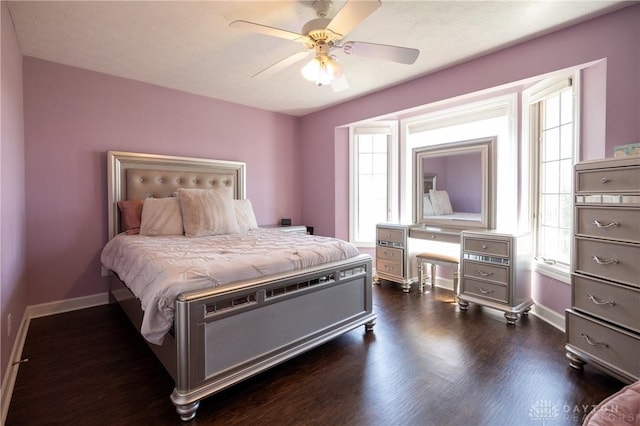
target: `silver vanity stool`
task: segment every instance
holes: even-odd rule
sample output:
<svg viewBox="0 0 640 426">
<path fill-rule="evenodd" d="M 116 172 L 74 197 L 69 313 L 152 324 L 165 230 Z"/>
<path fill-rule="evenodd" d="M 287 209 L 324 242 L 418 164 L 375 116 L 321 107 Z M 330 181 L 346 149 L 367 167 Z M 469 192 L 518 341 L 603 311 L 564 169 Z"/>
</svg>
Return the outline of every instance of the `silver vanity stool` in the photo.
<svg viewBox="0 0 640 426">
<path fill-rule="evenodd" d="M 435 284 L 435 279 L 436 265 L 447 266 L 454 269 L 453 284 L 454 297 L 457 298 L 458 292 L 459 270 L 460 261 L 458 256 L 455 256 L 444 254 L 424 252 L 416 255 L 418 265 L 418 270 L 419 292 L 423 292 L 426 279 L 425 274 L 425 269 L 426 263 L 430 264 L 431 269 L 430 272 L 430 279 L 432 288 Z"/>
</svg>

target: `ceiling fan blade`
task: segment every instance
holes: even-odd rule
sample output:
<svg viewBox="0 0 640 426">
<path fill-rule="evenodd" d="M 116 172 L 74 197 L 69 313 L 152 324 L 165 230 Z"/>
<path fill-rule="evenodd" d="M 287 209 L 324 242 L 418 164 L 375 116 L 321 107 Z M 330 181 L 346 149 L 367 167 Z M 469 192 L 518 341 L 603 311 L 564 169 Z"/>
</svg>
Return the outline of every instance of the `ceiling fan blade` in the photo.
<svg viewBox="0 0 640 426">
<path fill-rule="evenodd" d="M 378 8 L 381 6 L 380 0 L 369 0 L 365 1 L 357 0 L 347 1 L 347 2 L 330 22 L 326 28 L 342 37 L 343 38 L 352 30 Z"/>
<path fill-rule="evenodd" d="M 340 92 L 348 89 L 349 87 L 349 83 L 344 73 L 341 74 L 341 75 L 334 80 L 331 84 L 333 92 Z"/>
<path fill-rule="evenodd" d="M 295 63 L 300 61 L 306 57 L 312 52 L 309 51 L 298 52 L 274 64 L 252 76 L 252 78 L 264 78 L 272 75 L 286 68 Z"/>
<path fill-rule="evenodd" d="M 281 29 L 246 21 L 242 20 L 236 20 L 229 24 L 230 27 L 253 32 L 286 39 L 294 41 L 304 41 L 308 39 L 308 37 L 304 35 L 286 30 Z"/>
<path fill-rule="evenodd" d="M 384 60 L 406 64 L 413 64 L 419 55 L 420 51 L 417 49 L 395 46 L 362 42 L 354 42 L 350 41 L 345 43 L 342 47 L 346 54 Z"/>
</svg>

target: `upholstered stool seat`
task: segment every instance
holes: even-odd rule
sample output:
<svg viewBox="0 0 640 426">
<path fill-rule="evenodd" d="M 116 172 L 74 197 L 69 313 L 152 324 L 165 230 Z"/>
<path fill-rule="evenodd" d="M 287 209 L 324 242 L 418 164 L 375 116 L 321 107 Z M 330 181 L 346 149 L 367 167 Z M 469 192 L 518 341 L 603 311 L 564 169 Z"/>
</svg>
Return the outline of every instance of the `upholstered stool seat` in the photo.
<svg viewBox="0 0 640 426">
<path fill-rule="evenodd" d="M 431 268 L 430 273 L 430 279 L 432 288 L 435 284 L 435 270 L 436 265 L 454 268 L 453 285 L 454 294 L 457 298 L 458 290 L 459 268 L 460 261 L 458 256 L 448 254 L 425 252 L 416 255 L 418 266 L 419 291 L 423 292 L 426 279 L 425 274 L 425 263 L 429 263 Z"/>
</svg>

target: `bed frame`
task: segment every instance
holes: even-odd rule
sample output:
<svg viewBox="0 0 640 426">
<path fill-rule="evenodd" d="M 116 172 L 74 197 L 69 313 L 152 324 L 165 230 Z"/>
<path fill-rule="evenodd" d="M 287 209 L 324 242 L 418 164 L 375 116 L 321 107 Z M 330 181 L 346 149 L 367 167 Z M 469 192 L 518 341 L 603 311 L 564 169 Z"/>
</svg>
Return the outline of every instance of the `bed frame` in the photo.
<svg viewBox="0 0 640 426">
<path fill-rule="evenodd" d="M 372 310 L 372 260 L 367 254 L 355 258 L 255 280 L 239 282 L 219 288 L 183 293 L 176 299 L 174 326 L 161 345 L 148 344 L 174 380 L 175 386 L 170 398 L 182 420 L 187 421 L 195 417 L 200 400 L 234 384 L 363 325 L 368 333 L 372 331 L 376 317 Z M 236 198 L 245 198 L 246 163 L 194 158 L 108 151 L 108 170 L 109 239 L 121 230 L 117 204 L 119 200 L 170 196 L 180 187 L 211 188 L 232 185 Z M 119 304 L 139 331 L 142 320 L 140 303 L 126 286 L 115 274 L 110 274 L 110 294 L 113 301 Z"/>
</svg>

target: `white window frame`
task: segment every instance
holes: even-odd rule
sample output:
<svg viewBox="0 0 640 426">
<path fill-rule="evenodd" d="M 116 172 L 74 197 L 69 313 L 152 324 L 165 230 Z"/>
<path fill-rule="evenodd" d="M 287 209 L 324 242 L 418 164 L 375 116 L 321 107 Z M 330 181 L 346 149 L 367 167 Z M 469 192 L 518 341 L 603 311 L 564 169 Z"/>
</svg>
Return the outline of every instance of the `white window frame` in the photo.
<svg viewBox="0 0 640 426">
<path fill-rule="evenodd" d="M 396 121 L 376 121 L 350 126 L 349 133 L 349 241 L 359 247 L 375 247 L 375 238 L 371 241 L 357 241 L 358 227 L 357 219 L 359 215 L 358 208 L 358 179 L 359 175 L 357 138 L 358 134 L 387 134 L 387 190 L 387 222 L 398 222 L 398 125 Z"/>
<path fill-rule="evenodd" d="M 543 259 L 535 258 L 537 251 L 538 220 L 537 215 L 539 204 L 539 149 L 540 145 L 539 126 L 539 103 L 550 96 L 567 87 L 572 87 L 573 91 L 573 165 L 579 161 L 580 145 L 580 73 L 578 71 L 568 74 L 558 75 L 545 80 L 523 91 L 522 99 L 523 105 L 522 129 L 523 139 L 523 154 L 528 153 L 529 157 L 529 196 L 522 198 L 528 200 L 529 223 L 533 244 L 533 258 L 531 262 L 533 271 L 567 284 L 571 284 L 571 266 L 560 264 L 547 264 Z M 572 216 L 569 235 L 573 239 L 573 218 Z M 573 242 L 569 241 L 569 248 L 573 252 Z M 573 172 L 571 186 L 573 189 Z M 568 258 L 572 259 L 572 252 Z"/>
</svg>

